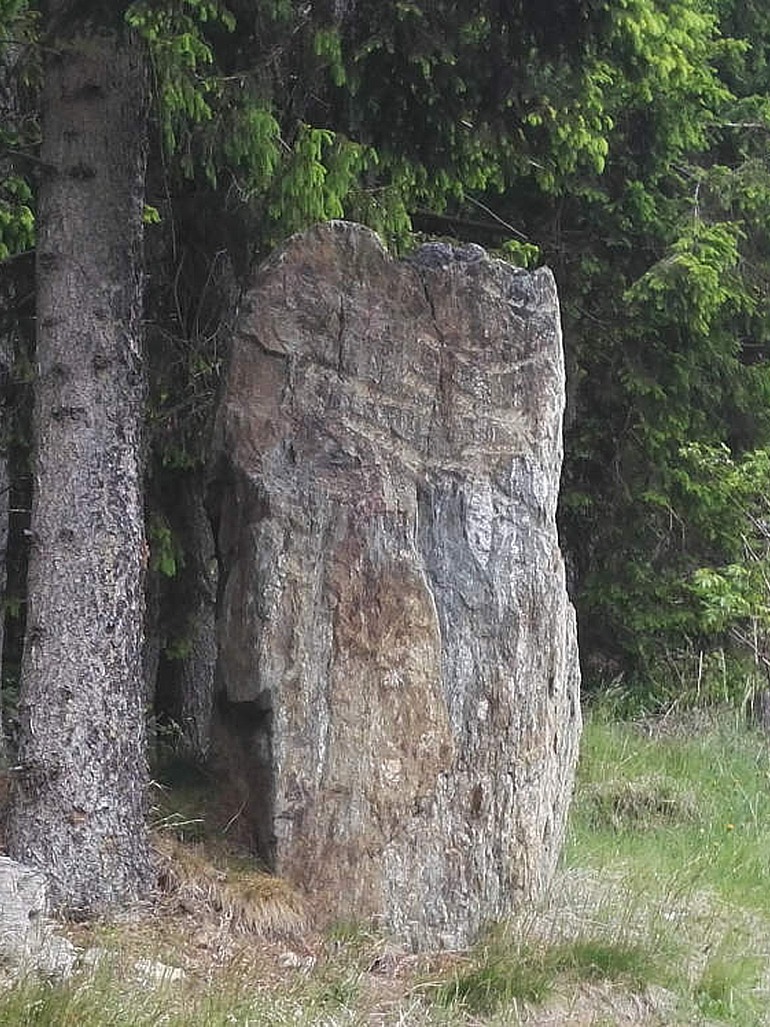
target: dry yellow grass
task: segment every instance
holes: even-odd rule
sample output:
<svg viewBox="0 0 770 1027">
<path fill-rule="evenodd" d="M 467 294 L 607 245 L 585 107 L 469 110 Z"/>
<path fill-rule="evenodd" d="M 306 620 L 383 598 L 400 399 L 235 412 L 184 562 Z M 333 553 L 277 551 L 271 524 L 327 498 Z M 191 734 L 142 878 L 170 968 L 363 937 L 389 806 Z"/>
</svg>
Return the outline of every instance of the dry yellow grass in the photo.
<svg viewBox="0 0 770 1027">
<path fill-rule="evenodd" d="M 224 920 L 231 929 L 267 938 L 295 943 L 303 939 L 309 930 L 308 906 L 302 895 L 286 881 L 255 868 L 241 867 L 215 862 L 207 853 L 203 845 L 184 843 L 170 835 L 155 834 L 154 846 L 159 862 L 159 880 L 164 893 L 175 898 L 183 910 L 192 913 L 209 911 Z"/>
</svg>

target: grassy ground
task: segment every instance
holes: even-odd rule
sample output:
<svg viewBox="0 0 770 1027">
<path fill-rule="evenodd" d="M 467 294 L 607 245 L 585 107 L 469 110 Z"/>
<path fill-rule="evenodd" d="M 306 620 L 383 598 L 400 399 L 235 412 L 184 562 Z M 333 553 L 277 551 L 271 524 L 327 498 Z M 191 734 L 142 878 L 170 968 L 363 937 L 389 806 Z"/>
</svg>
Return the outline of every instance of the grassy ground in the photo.
<svg viewBox="0 0 770 1027">
<path fill-rule="evenodd" d="M 254 911 L 265 898 L 243 869 L 218 870 L 171 853 L 175 888 L 162 907 L 135 922 L 73 929 L 75 942 L 118 952 L 117 960 L 60 985 L 29 981 L 6 987 L 0 994 L 0 1025 L 226 1027 L 282 1027 L 286 1025 L 456 1025 L 564 1025 L 601 1027 L 643 1025 L 770 1025 L 770 740 L 748 730 L 733 712 L 679 714 L 635 723 L 616 723 L 595 713 L 587 719 L 575 805 L 562 867 L 547 902 L 515 922 L 499 925 L 469 953 L 417 957 L 404 954 L 366 925 L 340 925 L 324 939 L 303 934 L 301 914 L 289 894 L 275 896 L 263 931 Z M 185 979 L 166 984 L 149 982 L 136 962 L 142 955 L 185 970 Z M 275 934 L 284 909 L 286 918 L 282 941 Z M 245 880 L 249 901 L 239 900 Z"/>
</svg>

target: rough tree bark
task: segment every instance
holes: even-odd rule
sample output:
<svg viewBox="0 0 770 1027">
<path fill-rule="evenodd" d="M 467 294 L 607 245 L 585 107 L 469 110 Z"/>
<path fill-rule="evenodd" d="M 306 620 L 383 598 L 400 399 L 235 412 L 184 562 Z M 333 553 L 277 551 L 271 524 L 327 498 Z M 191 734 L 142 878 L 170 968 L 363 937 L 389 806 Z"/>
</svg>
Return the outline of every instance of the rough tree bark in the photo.
<svg viewBox="0 0 770 1027">
<path fill-rule="evenodd" d="M 8 401 L 10 375 L 13 362 L 13 336 L 15 325 L 16 296 L 17 290 L 13 262 L 7 262 L 0 266 L 0 629 L 0 673 L 3 668 L 3 653 L 5 637 L 5 626 L 9 524 L 9 512 L 10 480 L 8 447 L 10 432 Z M 15 55 L 9 46 L 0 50 L 0 125 L 14 126 L 17 115 L 18 102 L 13 63 Z M 14 171 L 11 160 L 5 152 L 0 157 L 0 182 Z M 3 722 L 0 717 L 0 765 L 5 766 L 7 758 L 7 749 Z"/>
<path fill-rule="evenodd" d="M 7 440 L 8 436 L 7 385 L 12 360 L 11 339 L 7 324 L 3 322 L 0 326 L 0 673 L 3 666 L 3 653 L 5 630 L 5 617 L 9 520 L 9 508 L 10 478 L 8 464 Z M 0 712 L 0 766 L 5 766 L 7 761 L 7 752 L 3 720 Z M 6 302 L 13 287 L 4 280 L 0 280 L 0 303 Z"/>
<path fill-rule="evenodd" d="M 140 433 L 144 388 L 140 344 L 142 215 L 147 99 L 144 58 L 109 5 L 74 3 L 51 0 L 47 7 L 44 83 L 41 100 L 43 177 L 38 198 L 36 445 L 27 621 L 20 699 L 20 752 L 8 833 L 9 850 L 15 858 L 43 869 L 48 875 L 54 907 L 72 915 L 90 915 L 141 896 L 150 883 L 150 860 L 144 818 L 146 772 L 141 655 L 143 534 Z"/>
<path fill-rule="evenodd" d="M 187 568 L 181 579 L 188 587 L 188 617 L 189 651 L 178 663 L 178 686 L 181 703 L 180 710 L 180 722 L 183 732 L 183 743 L 188 753 L 197 760 L 205 761 L 209 750 L 217 652 L 216 623 L 217 573 L 215 541 L 212 528 L 203 503 L 202 491 L 197 482 L 189 481 L 182 494 L 185 501 L 184 520 L 185 538 L 190 547 Z"/>
</svg>

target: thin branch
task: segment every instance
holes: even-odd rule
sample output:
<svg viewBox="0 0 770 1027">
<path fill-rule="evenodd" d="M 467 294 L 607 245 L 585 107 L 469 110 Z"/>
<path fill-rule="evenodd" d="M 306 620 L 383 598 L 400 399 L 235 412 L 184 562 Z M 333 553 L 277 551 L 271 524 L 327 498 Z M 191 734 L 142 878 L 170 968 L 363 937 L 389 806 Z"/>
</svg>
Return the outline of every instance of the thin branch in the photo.
<svg viewBox="0 0 770 1027">
<path fill-rule="evenodd" d="M 465 192 L 464 198 L 477 207 L 485 212 L 497 222 L 522 240 L 529 241 L 527 236 L 502 218 L 486 205 Z"/>
<path fill-rule="evenodd" d="M 714 127 L 721 128 L 730 128 L 740 130 L 747 130 L 770 131 L 770 123 L 766 122 L 717 122 Z"/>
</svg>

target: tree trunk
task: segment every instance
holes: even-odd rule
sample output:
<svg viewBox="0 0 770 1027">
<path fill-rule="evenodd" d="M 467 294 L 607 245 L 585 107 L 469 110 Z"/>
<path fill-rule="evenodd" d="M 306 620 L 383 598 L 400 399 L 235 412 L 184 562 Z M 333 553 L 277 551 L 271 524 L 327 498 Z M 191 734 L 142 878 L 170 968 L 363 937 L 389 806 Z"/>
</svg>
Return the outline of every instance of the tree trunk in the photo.
<svg viewBox="0 0 770 1027">
<path fill-rule="evenodd" d="M 148 890 L 151 874 L 144 810 L 147 779 L 141 653 L 144 551 L 140 440 L 144 387 L 140 342 L 142 213 L 147 111 L 146 75 L 143 56 L 122 27 L 73 22 L 70 3 L 50 2 L 42 100 L 42 162 L 45 170 L 38 201 L 36 442 L 27 617 L 20 700 L 20 750 L 8 838 L 10 854 L 47 872 L 54 908 L 71 915 L 89 915 L 136 898 Z"/>
<path fill-rule="evenodd" d="M 217 652 L 216 619 L 218 572 L 214 534 L 204 501 L 204 487 L 200 473 L 187 470 L 165 472 L 159 480 L 166 503 L 165 515 L 179 551 L 175 574 L 167 578 L 151 570 L 147 592 L 148 609 L 155 617 L 147 617 L 148 637 L 154 644 L 147 646 L 145 661 L 147 679 L 156 687 L 148 690 L 167 749 L 169 742 L 177 755 L 202 763 L 206 761 L 210 747 Z"/>
<path fill-rule="evenodd" d="M 0 519 L 0 675 L 3 667 L 3 652 L 5 632 L 7 569 L 9 522 L 9 508 L 10 478 L 8 466 L 8 423 L 7 384 L 10 372 L 12 351 L 10 334 L 5 320 L 0 326 Z M 7 766 L 7 750 L 4 726 L 4 719 L 0 709 L 0 767 Z M 0 303 L 6 301 L 12 290 L 5 280 L 0 285 Z"/>
<path fill-rule="evenodd" d="M 4 668 L 3 655 L 5 632 L 10 493 L 9 442 L 11 433 L 9 410 L 9 387 L 13 358 L 13 342 L 16 306 L 16 277 L 12 261 L 0 264 L 0 679 Z M 18 119 L 18 101 L 14 63 L 14 47 L 6 45 L 0 49 L 0 124 L 12 130 Z M 0 156 L 0 184 L 15 171 L 12 161 L 4 151 Z M 5 767 L 8 757 L 3 717 L 0 710 L 0 766 Z"/>
<path fill-rule="evenodd" d="M 179 700 L 179 721 L 182 731 L 182 747 L 194 760 L 205 761 L 209 750 L 217 652 L 216 623 L 217 573 L 215 542 L 211 525 L 204 505 L 201 481 L 188 475 L 181 493 L 184 508 L 179 510 L 179 525 L 186 551 L 186 561 L 180 575 L 179 585 L 185 589 L 186 637 L 186 651 L 176 663 L 176 675 Z"/>
</svg>

